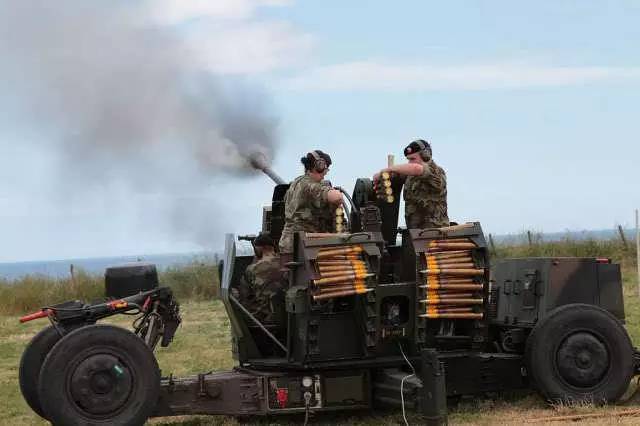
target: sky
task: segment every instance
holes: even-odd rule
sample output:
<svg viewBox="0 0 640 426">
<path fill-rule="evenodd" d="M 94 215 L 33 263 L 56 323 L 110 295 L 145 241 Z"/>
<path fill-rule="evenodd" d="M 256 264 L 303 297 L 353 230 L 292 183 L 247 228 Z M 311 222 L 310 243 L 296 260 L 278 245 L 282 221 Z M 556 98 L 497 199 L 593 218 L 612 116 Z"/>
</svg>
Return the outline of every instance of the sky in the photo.
<svg viewBox="0 0 640 426">
<path fill-rule="evenodd" d="M 101 6 L 135 16 L 135 24 L 159 30 L 150 36 L 180 44 L 189 73 L 213 79 L 233 101 L 218 101 L 222 91 L 214 88 L 212 96 L 191 96 L 199 110 L 212 102 L 216 121 L 229 107 L 236 111 L 237 127 L 265 124 L 274 169 L 288 181 L 301 173 L 300 158 L 313 148 L 329 152 L 334 160 L 328 179 L 350 191 L 357 177 L 369 177 L 386 164 L 387 153 L 402 161 L 402 149 L 415 137 L 431 141 L 435 161 L 448 172 L 449 219 L 459 222 L 480 221 L 486 233 L 517 233 L 527 229 L 549 232 L 634 226 L 634 209 L 640 207 L 638 176 L 640 120 L 640 2 L 552 1 L 530 3 L 501 1 L 355 1 L 221 0 L 215 1 L 155 0 L 132 2 L 102 1 Z M 106 19 L 107 42 L 85 31 L 91 12 L 65 15 L 67 52 L 62 56 L 47 57 L 49 37 L 34 42 L 10 33 L 9 55 L 0 55 L 0 75 L 16 77 L 17 84 L 5 79 L 0 114 L 0 262 L 212 250 L 222 249 L 224 232 L 257 233 L 261 222 L 261 207 L 270 201 L 273 184 L 264 175 L 230 170 L 217 160 L 221 153 L 197 153 L 215 159 L 195 162 L 183 152 L 194 132 L 180 130 L 193 119 L 180 108 L 158 108 L 176 97 L 160 97 L 156 104 L 139 104 L 149 114 L 127 114 L 128 119 L 161 123 L 141 136 L 153 139 L 165 134 L 167 119 L 176 131 L 161 144 L 141 145 L 118 134 L 119 150 L 106 149 L 81 133 L 79 142 L 67 142 L 78 122 L 90 116 L 92 129 L 118 127 L 119 114 L 106 117 L 100 96 L 126 99 L 156 78 L 175 75 L 155 72 L 165 58 L 146 67 L 144 60 L 127 67 L 96 54 L 110 43 L 154 49 L 157 44 L 138 44 L 135 34 Z M 54 107 L 47 107 L 56 80 L 47 80 L 50 73 L 65 77 L 73 110 L 59 93 Z M 98 115 L 83 114 L 87 97 L 102 106 Z M 119 76 L 118 91 L 94 89 L 115 76 Z M 51 21 L 67 10 L 63 0 L 45 16 Z M 86 63 L 80 82 L 70 68 Z M 0 7 L 11 11 L 12 1 L 0 0 Z M 172 122 L 175 110 L 189 119 Z M 125 161 L 134 146 L 136 161 Z M 91 90 L 76 90 L 83 83 Z"/>
</svg>

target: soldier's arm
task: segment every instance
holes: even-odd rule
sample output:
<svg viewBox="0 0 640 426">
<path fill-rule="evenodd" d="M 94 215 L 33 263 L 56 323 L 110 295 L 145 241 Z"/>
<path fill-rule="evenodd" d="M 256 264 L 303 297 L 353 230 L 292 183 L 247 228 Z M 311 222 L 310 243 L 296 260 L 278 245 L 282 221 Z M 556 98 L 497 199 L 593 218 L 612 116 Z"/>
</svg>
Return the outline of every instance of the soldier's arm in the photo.
<svg viewBox="0 0 640 426">
<path fill-rule="evenodd" d="M 311 201 L 317 206 L 321 208 L 324 203 L 337 204 L 342 201 L 342 195 L 340 191 L 332 188 L 328 186 L 325 186 L 320 183 L 313 183 L 307 186 L 307 193 Z"/>
<path fill-rule="evenodd" d="M 381 173 L 384 172 L 389 172 L 404 176 L 418 176 L 423 175 L 428 168 L 420 164 L 412 163 L 405 163 L 391 166 L 384 169 L 374 175 L 374 182 L 377 182 Z"/>
</svg>

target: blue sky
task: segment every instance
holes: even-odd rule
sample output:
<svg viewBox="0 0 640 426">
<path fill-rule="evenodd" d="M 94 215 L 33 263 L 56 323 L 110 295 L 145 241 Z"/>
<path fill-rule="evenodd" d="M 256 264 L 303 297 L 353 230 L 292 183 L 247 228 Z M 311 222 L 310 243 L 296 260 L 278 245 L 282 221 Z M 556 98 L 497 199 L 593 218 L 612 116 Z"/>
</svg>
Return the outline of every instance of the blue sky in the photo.
<svg viewBox="0 0 640 426">
<path fill-rule="evenodd" d="M 335 159 L 329 177 L 333 183 L 351 189 L 356 178 L 370 176 L 386 163 L 386 154 L 394 154 L 400 162 L 403 147 L 417 136 L 431 141 L 435 159 L 448 173 L 450 219 L 458 221 L 480 221 L 488 232 L 499 234 L 531 229 L 549 231 L 613 228 L 617 224 L 632 226 L 633 210 L 640 206 L 638 188 L 640 72 L 640 2 L 553 1 L 529 3 L 500 1 L 324 2 L 274 0 L 198 1 L 161 0 L 143 3 L 158 25 L 170 27 L 191 43 L 208 72 L 245 80 L 266 90 L 280 122 L 274 167 L 287 180 L 300 173 L 299 158 L 312 148 L 324 149 Z M 220 249 L 222 231 L 249 233 L 257 231 L 261 217 L 259 208 L 270 200 L 271 183 L 261 176 L 239 180 L 225 175 L 213 176 L 210 187 L 190 196 L 197 206 L 224 204 L 214 214 L 203 208 L 203 220 L 217 224 L 208 241 L 193 237 L 187 222 L 178 228 L 167 226 L 160 201 L 154 211 L 154 201 L 177 196 L 159 191 L 149 195 L 113 184 L 105 194 L 79 191 L 69 202 L 50 198 L 42 185 L 53 171 L 50 152 L 15 142 L 24 136 L 7 120 L 0 120 L 0 179 L 6 183 L 0 194 L 0 261 Z"/>
</svg>

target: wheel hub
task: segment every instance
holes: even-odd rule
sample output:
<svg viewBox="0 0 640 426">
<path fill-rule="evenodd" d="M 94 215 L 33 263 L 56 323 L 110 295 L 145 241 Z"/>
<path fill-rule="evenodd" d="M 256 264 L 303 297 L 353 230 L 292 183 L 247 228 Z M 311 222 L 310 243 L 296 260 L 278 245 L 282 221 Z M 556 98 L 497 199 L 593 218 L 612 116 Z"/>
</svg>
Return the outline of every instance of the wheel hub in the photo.
<svg viewBox="0 0 640 426">
<path fill-rule="evenodd" d="M 131 392 L 133 383 L 130 371 L 117 357 L 109 354 L 94 354 L 84 360 L 76 367 L 71 376 L 70 387 L 70 392 L 78 406 L 88 413 L 95 415 L 103 415 L 115 412 L 125 404 Z"/>
<path fill-rule="evenodd" d="M 604 343 L 591 333 L 583 332 L 573 334 L 565 339 L 561 344 L 557 352 L 556 359 L 558 371 L 563 379 L 571 385 L 582 388 L 586 388 L 596 386 L 606 374 L 609 368 L 610 360 L 608 351 Z"/>
</svg>

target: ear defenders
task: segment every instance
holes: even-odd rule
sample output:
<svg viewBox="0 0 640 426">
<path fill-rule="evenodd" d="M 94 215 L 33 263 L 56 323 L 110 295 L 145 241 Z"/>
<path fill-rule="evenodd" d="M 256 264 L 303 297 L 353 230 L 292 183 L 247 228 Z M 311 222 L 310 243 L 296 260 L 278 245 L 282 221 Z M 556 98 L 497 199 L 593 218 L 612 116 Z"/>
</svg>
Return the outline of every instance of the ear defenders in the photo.
<svg viewBox="0 0 640 426">
<path fill-rule="evenodd" d="M 327 163 L 324 158 L 320 156 L 318 152 L 314 150 L 310 152 L 310 153 L 314 160 L 314 169 L 317 173 L 321 173 L 325 171 L 327 168 Z"/>
<path fill-rule="evenodd" d="M 421 139 L 418 139 L 414 141 L 420 148 L 420 152 L 421 158 L 425 161 L 429 161 L 431 158 L 432 153 L 430 145 L 425 141 Z"/>
<path fill-rule="evenodd" d="M 416 142 L 420 148 L 421 151 L 426 149 L 427 147 L 426 143 L 425 141 L 421 139 L 418 139 L 413 142 Z"/>
</svg>

